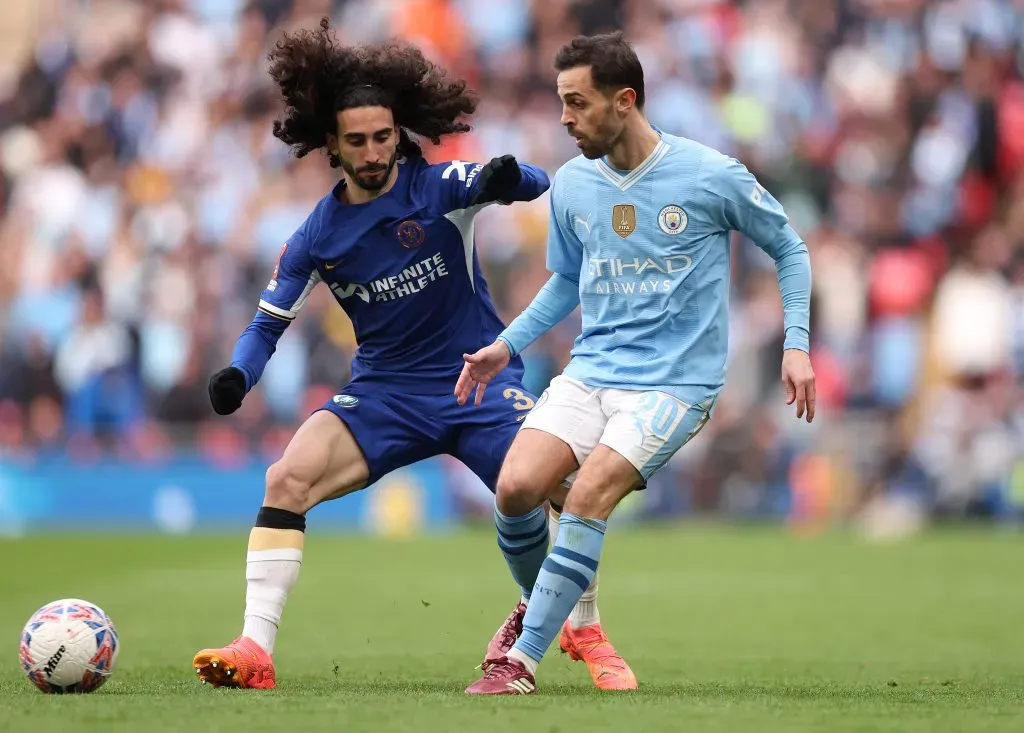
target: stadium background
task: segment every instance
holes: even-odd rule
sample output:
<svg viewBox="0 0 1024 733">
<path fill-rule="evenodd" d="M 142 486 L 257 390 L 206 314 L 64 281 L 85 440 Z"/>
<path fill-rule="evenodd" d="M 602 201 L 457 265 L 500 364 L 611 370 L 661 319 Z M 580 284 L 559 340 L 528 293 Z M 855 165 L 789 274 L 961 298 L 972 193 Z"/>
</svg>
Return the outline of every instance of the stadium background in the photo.
<svg viewBox="0 0 1024 733">
<path fill-rule="evenodd" d="M 250 525 L 262 495 L 263 474 L 305 415 L 344 382 L 354 345 L 349 324 L 326 290 L 318 290 L 282 340 L 261 384 L 232 418 L 215 417 L 206 399 L 207 376 L 228 362 L 235 339 L 248 322 L 283 242 L 332 183 L 333 172 L 319 155 L 296 162 L 269 132 L 277 109 L 265 72 L 265 55 L 282 29 L 313 25 L 328 13 L 346 42 L 405 36 L 471 83 L 483 99 L 472 133 L 428 150 L 430 159 L 484 160 L 509 151 L 552 172 L 576 151 L 560 127 L 551 60 L 557 47 L 575 33 L 624 27 L 645 65 L 651 121 L 740 157 L 782 202 L 810 248 L 814 271 L 812 342 L 820 406 L 813 426 L 795 421 L 778 388 L 782 316 L 772 262 L 748 242 L 736 239 L 729 379 L 714 421 L 621 515 L 631 519 L 702 515 L 774 518 L 809 531 L 838 523 L 897 533 L 941 517 L 1013 522 L 1024 514 L 1024 198 L 1024 5 L 1018 0 L 750 0 L 736 3 L 686 0 L 5 0 L 0 29 L 0 534 L 60 525 L 157 528 L 177 532 L 208 524 Z M 447 526 L 488 512 L 488 492 L 454 460 L 437 459 L 391 476 L 378 487 L 314 512 L 311 524 L 401 534 Z M 543 282 L 547 199 L 489 211 L 479 219 L 476 242 L 503 317 L 514 318 Z M 537 392 L 561 369 L 579 324 L 574 315 L 528 351 L 529 383 Z"/>
</svg>

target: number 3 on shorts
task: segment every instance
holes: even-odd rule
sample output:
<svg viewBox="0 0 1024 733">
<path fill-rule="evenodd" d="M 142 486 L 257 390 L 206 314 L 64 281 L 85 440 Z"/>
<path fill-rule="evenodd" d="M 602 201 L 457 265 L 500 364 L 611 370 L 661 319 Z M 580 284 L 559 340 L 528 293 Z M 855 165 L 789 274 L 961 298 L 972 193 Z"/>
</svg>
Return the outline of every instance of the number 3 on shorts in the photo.
<svg viewBox="0 0 1024 733">
<path fill-rule="evenodd" d="M 512 407 L 518 411 L 529 411 L 534 407 L 535 403 L 532 397 L 517 388 L 510 387 L 503 390 L 503 397 L 507 400 L 513 400 Z"/>
</svg>

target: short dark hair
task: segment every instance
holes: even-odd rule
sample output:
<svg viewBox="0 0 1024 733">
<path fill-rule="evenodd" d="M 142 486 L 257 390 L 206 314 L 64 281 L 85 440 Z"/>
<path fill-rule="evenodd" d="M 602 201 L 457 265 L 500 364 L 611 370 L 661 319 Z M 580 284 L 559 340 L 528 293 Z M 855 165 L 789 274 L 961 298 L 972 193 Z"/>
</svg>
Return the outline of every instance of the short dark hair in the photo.
<svg viewBox="0 0 1024 733">
<path fill-rule="evenodd" d="M 324 17 L 318 30 L 303 30 L 285 34 L 269 55 L 269 72 L 285 103 L 285 118 L 274 122 L 273 134 L 291 147 L 295 156 L 300 158 L 327 145 L 327 136 L 337 131 L 337 111 L 360 106 L 382 106 L 390 109 L 401 132 L 399 152 L 405 155 L 420 154 L 420 149 L 410 138 L 407 131 L 438 144 L 444 135 L 469 131 L 465 118 L 475 113 L 477 99 L 463 80 L 453 78 L 443 69 L 430 62 L 416 46 L 395 41 L 354 47 L 341 46 L 331 32 L 328 19 Z M 341 161 L 330 154 L 331 166 L 338 167 Z"/>
<path fill-rule="evenodd" d="M 584 66 L 590 66 L 594 85 L 605 91 L 632 88 L 636 94 L 636 106 L 642 110 L 645 102 L 645 94 L 643 68 L 631 44 L 624 40 L 624 35 L 622 31 L 590 36 L 577 36 L 559 50 L 556 55 L 554 65 L 558 72 Z"/>
</svg>

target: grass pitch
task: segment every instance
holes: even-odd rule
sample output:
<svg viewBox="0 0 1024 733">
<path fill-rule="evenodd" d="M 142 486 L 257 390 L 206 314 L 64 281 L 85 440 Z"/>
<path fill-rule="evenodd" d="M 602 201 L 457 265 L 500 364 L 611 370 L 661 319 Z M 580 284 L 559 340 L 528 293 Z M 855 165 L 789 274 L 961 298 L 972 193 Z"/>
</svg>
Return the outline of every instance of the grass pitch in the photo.
<svg viewBox="0 0 1024 733">
<path fill-rule="evenodd" d="M 276 657 L 280 687 L 271 694 L 200 687 L 190 667 L 191 655 L 201 647 L 228 643 L 241 629 L 245 532 L 226 537 L 46 536 L 0 541 L 0 639 L 8 639 L 0 665 L 0 731 L 46 733 L 53 731 L 218 731 L 500 732 L 639 731 L 761 732 L 792 731 L 1008 731 L 1024 731 L 1024 536 L 991 532 L 934 533 L 895 545 L 870 545 L 840 534 L 801 541 L 776 530 L 687 526 L 612 530 L 605 548 L 600 606 L 605 627 L 641 679 L 637 693 L 609 694 L 593 690 L 584 665 L 570 662 L 553 647 L 539 669 L 537 696 L 480 700 L 463 695 L 487 640 L 517 598 L 490 531 L 404 541 L 318 535 L 310 531 L 301 580 L 287 608 Z M 18 633 L 30 614 L 48 600 L 82 596 L 104 607 L 118 626 L 123 648 L 115 675 L 101 691 L 88 696 L 45 696 L 23 679 L 16 658 Z"/>
</svg>

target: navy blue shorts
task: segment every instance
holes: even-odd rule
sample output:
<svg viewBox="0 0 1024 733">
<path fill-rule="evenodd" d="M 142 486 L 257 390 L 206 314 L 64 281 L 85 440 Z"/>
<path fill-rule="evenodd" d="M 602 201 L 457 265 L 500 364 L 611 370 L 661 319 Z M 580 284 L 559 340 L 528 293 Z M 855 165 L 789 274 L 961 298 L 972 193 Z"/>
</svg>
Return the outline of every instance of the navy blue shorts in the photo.
<svg viewBox="0 0 1024 733">
<path fill-rule="evenodd" d="M 370 471 L 369 484 L 374 483 L 389 472 L 437 455 L 448 454 L 460 460 L 494 492 L 502 462 L 525 417 L 535 404 L 535 397 L 517 381 L 497 381 L 487 386 L 481 406 L 459 405 L 451 391 L 440 394 L 414 394 L 397 387 L 357 378 L 321 407 L 337 415 L 349 428 L 362 451 Z"/>
</svg>

